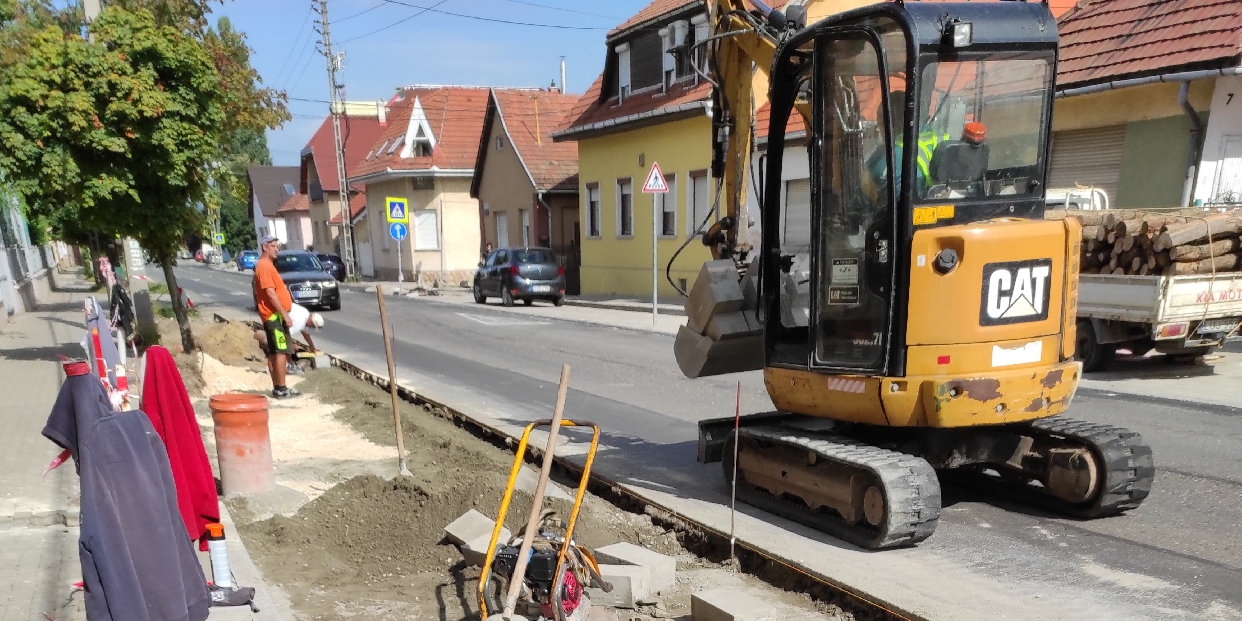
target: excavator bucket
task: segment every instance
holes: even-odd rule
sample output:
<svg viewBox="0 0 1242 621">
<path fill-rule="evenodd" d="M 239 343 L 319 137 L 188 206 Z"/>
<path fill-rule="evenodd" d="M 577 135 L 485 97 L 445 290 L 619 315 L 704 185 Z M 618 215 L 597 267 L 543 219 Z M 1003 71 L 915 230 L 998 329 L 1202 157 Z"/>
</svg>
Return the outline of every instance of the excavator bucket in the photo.
<svg viewBox="0 0 1242 621">
<path fill-rule="evenodd" d="M 764 364 L 763 330 L 758 318 L 757 262 L 752 264 L 739 281 L 737 266 L 730 259 L 705 262 L 686 300 L 687 325 L 681 327 L 674 345 L 675 356 L 684 375 L 691 378 L 762 369 Z"/>
</svg>

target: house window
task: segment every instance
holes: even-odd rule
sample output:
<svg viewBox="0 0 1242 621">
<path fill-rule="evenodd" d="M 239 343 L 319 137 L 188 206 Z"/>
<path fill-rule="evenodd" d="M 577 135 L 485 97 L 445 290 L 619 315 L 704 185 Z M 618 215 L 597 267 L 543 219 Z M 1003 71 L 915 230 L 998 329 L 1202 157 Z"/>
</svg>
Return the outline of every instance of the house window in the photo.
<svg viewBox="0 0 1242 621">
<path fill-rule="evenodd" d="M 658 33 L 661 41 L 662 51 L 662 64 L 663 72 L 662 89 L 665 90 L 672 86 L 676 78 L 676 60 L 671 49 L 675 46 L 675 30 L 671 24 L 670 26 L 659 30 Z"/>
<path fill-rule="evenodd" d="M 705 227 L 705 221 L 708 217 L 711 207 L 709 177 L 706 170 L 694 171 L 689 174 L 690 181 L 687 186 L 687 213 L 689 220 L 687 224 L 687 234 L 691 237 L 701 232 L 698 227 Z"/>
<path fill-rule="evenodd" d="M 417 210 L 413 212 L 415 227 L 415 250 L 439 250 L 438 213 L 434 210 Z"/>
<path fill-rule="evenodd" d="M 588 237 L 592 237 L 597 238 L 601 236 L 600 215 L 600 189 L 598 183 L 587 184 L 587 193 L 586 216 L 588 224 Z"/>
<path fill-rule="evenodd" d="M 404 142 L 404 136 L 402 136 L 397 138 L 390 147 L 386 151 L 385 155 L 390 155 L 394 153 Z"/>
<path fill-rule="evenodd" d="M 629 95 L 631 87 L 631 71 L 629 43 L 623 43 L 616 47 L 618 67 L 618 90 L 619 100 L 623 100 Z"/>
<path fill-rule="evenodd" d="M 412 177 L 412 189 L 415 191 L 429 191 L 434 190 L 435 185 L 434 182 L 434 177 L 426 176 Z"/>
<path fill-rule="evenodd" d="M 706 14 L 699 14 L 690 19 L 694 29 L 693 41 L 700 42 L 706 40 L 709 35 L 709 27 Z M 698 68 L 700 72 L 706 73 L 707 57 L 707 50 L 705 46 L 701 46 L 694 49 L 693 61 Z M 696 73 L 696 81 L 699 79 Z"/>
<path fill-rule="evenodd" d="M 633 206 L 632 183 L 630 178 L 617 180 L 617 233 L 618 237 L 629 237 L 633 235 Z"/>
<path fill-rule="evenodd" d="M 521 227 L 522 241 L 522 245 L 525 249 L 531 246 L 531 227 L 530 214 L 529 210 L 519 210 Z"/>
<path fill-rule="evenodd" d="M 504 145 L 503 141 L 503 137 L 498 136 L 496 139 L 496 149 L 498 150 L 502 150 Z"/>
<path fill-rule="evenodd" d="M 691 28 L 688 21 L 680 21 L 675 24 L 676 44 L 680 48 L 680 52 L 676 57 L 676 70 L 678 78 L 687 78 L 695 74 L 692 67 L 693 59 L 692 47 L 697 38 L 697 28 Z"/>
<path fill-rule="evenodd" d="M 432 155 L 433 149 L 428 141 L 419 141 L 413 144 L 412 151 L 414 157 L 427 157 Z"/>
<path fill-rule="evenodd" d="M 668 187 L 668 193 L 655 194 L 655 205 L 661 217 L 661 225 L 660 236 L 671 237 L 676 235 L 677 224 L 676 209 L 677 200 L 675 175 L 668 174 L 663 176 Z"/>
</svg>

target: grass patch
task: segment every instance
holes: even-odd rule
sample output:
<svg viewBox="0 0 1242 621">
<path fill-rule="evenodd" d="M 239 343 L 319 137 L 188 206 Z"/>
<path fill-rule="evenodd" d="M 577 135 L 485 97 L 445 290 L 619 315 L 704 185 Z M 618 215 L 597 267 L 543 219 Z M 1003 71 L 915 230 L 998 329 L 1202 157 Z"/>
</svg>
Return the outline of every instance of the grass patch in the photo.
<svg viewBox="0 0 1242 621">
<path fill-rule="evenodd" d="M 148 286 L 149 292 L 153 294 L 167 294 L 168 290 L 167 285 L 163 283 L 151 282 Z"/>
<path fill-rule="evenodd" d="M 162 318 L 169 319 L 175 318 L 175 313 L 170 302 L 161 302 L 157 301 L 153 304 L 156 315 Z M 188 308 L 186 311 L 189 318 L 195 318 L 199 316 L 198 310 L 193 308 Z"/>
</svg>

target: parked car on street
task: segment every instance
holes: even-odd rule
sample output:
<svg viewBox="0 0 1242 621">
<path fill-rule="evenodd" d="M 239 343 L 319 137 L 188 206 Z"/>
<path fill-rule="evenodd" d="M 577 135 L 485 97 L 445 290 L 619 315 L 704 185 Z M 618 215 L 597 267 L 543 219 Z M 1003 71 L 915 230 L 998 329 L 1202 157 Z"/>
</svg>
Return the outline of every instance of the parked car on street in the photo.
<svg viewBox="0 0 1242 621">
<path fill-rule="evenodd" d="M 565 292 L 565 271 L 549 248 L 502 248 L 492 252 L 481 262 L 474 278 L 473 293 L 476 303 L 484 304 L 489 296 L 500 297 L 504 306 L 513 306 L 515 300 L 521 299 L 528 307 L 537 299 L 547 300 L 558 306 L 563 304 Z"/>
<path fill-rule="evenodd" d="M 315 255 L 310 252 L 298 250 L 284 250 L 279 253 L 273 263 L 287 286 L 294 301 L 306 307 L 324 307 L 330 310 L 339 310 L 341 306 L 341 297 L 338 285 L 335 279 L 325 271 Z"/>
<path fill-rule="evenodd" d="M 338 255 L 323 253 L 316 253 L 316 256 L 325 270 L 333 276 L 338 281 L 343 282 L 346 278 L 346 272 L 344 264 L 342 260 Z"/>
<path fill-rule="evenodd" d="M 236 263 L 239 271 L 253 270 L 259 257 L 258 251 L 254 250 L 243 250 L 238 255 Z"/>
</svg>

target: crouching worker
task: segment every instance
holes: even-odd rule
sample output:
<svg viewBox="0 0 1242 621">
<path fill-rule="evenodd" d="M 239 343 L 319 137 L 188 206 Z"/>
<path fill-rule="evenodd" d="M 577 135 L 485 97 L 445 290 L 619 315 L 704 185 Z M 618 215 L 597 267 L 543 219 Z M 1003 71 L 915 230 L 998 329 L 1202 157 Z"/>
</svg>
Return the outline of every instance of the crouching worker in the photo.
<svg viewBox="0 0 1242 621">
<path fill-rule="evenodd" d="M 323 328 L 324 320 L 320 313 L 310 311 L 301 305 L 293 303 L 289 312 L 291 323 L 288 330 L 288 336 L 294 336 L 300 334 L 307 344 L 304 348 L 296 339 L 291 341 L 292 351 L 289 356 L 293 356 L 300 352 L 307 351 L 317 353 L 319 349 L 314 345 L 311 333 L 311 328 Z M 269 353 L 266 330 L 254 330 L 254 337 L 265 354 Z M 290 368 L 294 366 L 294 362 L 289 362 Z"/>
</svg>

